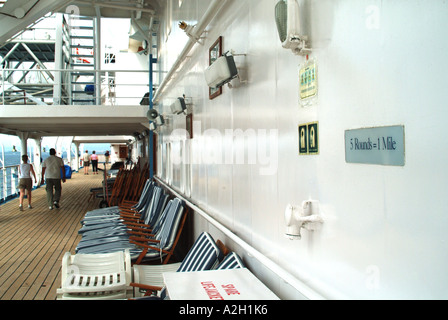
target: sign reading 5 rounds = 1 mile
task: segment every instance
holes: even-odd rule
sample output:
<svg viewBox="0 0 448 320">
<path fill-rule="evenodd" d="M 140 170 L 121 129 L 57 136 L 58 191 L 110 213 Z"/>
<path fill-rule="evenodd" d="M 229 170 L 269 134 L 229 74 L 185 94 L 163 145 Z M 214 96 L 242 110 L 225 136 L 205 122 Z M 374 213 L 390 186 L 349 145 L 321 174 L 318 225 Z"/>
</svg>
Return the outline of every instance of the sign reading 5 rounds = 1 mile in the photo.
<svg viewBox="0 0 448 320">
<path fill-rule="evenodd" d="M 345 157 L 347 163 L 376 164 L 394 166 L 404 166 L 405 162 L 405 141 L 404 126 L 398 125 L 396 126 L 390 126 L 366 128 L 354 129 L 345 131 Z"/>
</svg>

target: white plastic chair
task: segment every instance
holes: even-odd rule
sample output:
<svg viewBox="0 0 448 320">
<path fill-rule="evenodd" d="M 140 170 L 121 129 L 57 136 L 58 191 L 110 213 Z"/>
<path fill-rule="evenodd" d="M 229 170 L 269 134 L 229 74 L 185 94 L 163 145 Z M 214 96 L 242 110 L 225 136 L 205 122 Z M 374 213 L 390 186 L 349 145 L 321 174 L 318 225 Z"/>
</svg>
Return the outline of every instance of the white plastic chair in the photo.
<svg viewBox="0 0 448 320">
<path fill-rule="evenodd" d="M 150 284 L 157 287 L 164 287 L 163 274 L 165 272 L 175 272 L 180 268 L 181 262 L 177 263 L 168 264 L 160 265 L 140 265 L 134 264 L 133 269 L 134 282 L 140 284 Z M 146 292 L 145 290 L 140 290 L 136 286 L 134 293 L 134 297 L 143 297 Z"/>
<path fill-rule="evenodd" d="M 58 299 L 68 300 L 81 299 L 125 299 L 132 275 L 130 254 L 128 250 L 105 254 L 81 254 L 71 255 L 70 251 L 64 255 L 62 260 L 61 281 L 61 288 L 57 290 Z"/>
</svg>

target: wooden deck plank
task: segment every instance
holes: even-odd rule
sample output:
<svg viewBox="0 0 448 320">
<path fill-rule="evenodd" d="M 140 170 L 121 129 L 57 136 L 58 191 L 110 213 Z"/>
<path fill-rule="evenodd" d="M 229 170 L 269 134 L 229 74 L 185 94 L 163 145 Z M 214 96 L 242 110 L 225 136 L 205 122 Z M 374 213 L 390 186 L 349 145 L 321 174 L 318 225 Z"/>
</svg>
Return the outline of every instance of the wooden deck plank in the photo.
<svg viewBox="0 0 448 320">
<path fill-rule="evenodd" d="M 17 198 L 0 205 L 0 300 L 54 300 L 56 296 L 56 288 L 60 287 L 60 274 L 61 260 L 64 253 L 68 251 L 74 254 L 74 249 L 81 238 L 77 232 L 81 226 L 80 221 L 87 211 L 98 208 L 99 201 L 88 201 L 91 188 L 101 186 L 102 175 L 85 175 L 81 173 L 73 173 L 72 178 L 67 180 L 63 185 L 60 209 L 49 210 L 46 201 L 45 186 L 34 190 L 32 194 L 33 209 L 27 209 L 27 199 L 24 200 L 24 211 L 20 212 L 18 208 L 19 199 Z"/>
</svg>

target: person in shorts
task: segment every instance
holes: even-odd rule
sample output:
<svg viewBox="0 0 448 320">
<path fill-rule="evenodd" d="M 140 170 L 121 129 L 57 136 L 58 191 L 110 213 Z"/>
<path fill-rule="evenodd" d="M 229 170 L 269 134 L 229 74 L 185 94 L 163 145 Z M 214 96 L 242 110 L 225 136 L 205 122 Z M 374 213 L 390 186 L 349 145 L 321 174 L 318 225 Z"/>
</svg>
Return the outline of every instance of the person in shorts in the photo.
<svg viewBox="0 0 448 320">
<path fill-rule="evenodd" d="M 21 211 L 23 211 L 23 200 L 26 192 L 28 201 L 28 208 L 32 208 L 31 201 L 32 203 L 32 187 L 33 183 L 32 176 L 37 183 L 35 172 L 32 165 L 28 163 L 28 155 L 22 155 L 22 162 L 19 166 L 19 187 L 20 193 L 19 202 L 20 200 L 19 209 Z"/>
<path fill-rule="evenodd" d="M 88 152 L 88 150 L 86 150 L 84 156 L 83 154 L 83 158 L 84 174 L 87 175 L 88 175 L 88 171 L 90 162 L 90 156 Z"/>
<path fill-rule="evenodd" d="M 66 179 L 63 159 L 57 156 L 56 155 L 56 150 L 52 147 L 49 152 L 50 156 L 42 162 L 42 175 L 41 184 L 45 183 L 44 182 L 44 177 L 45 177 L 47 200 L 50 210 L 54 209 L 53 208 L 53 204 L 56 208 L 60 207 L 59 203 L 61 196 L 62 187 L 61 182 L 65 183 Z"/>
</svg>

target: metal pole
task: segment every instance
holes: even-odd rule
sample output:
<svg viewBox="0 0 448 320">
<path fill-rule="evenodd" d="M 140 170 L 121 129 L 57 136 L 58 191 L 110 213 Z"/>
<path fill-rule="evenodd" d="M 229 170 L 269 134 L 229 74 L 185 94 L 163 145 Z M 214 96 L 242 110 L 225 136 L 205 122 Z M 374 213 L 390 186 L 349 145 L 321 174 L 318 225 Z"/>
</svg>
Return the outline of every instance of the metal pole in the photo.
<svg viewBox="0 0 448 320">
<path fill-rule="evenodd" d="M 4 75 L 5 73 L 3 69 L 2 70 L 2 75 L 1 73 L 2 83 L 2 105 L 5 105 L 5 84 Z"/>
<path fill-rule="evenodd" d="M 102 62 L 101 47 L 101 14 L 99 6 L 95 5 L 96 17 L 94 20 L 95 29 L 94 27 L 94 61 L 95 69 L 99 69 L 101 71 Z M 101 72 L 95 71 L 95 105 L 101 105 Z"/>
<path fill-rule="evenodd" d="M 154 176 L 154 152 L 153 148 L 155 148 L 153 138 L 154 140 L 154 134 L 152 130 L 150 130 L 148 140 L 149 138 L 149 144 L 148 142 L 149 150 L 149 177 L 151 180 Z M 149 110 L 153 109 L 153 63 L 155 63 L 158 61 L 155 59 L 153 59 L 153 55 L 151 53 L 149 56 Z"/>
</svg>

